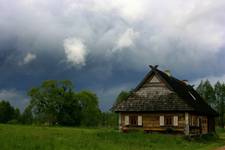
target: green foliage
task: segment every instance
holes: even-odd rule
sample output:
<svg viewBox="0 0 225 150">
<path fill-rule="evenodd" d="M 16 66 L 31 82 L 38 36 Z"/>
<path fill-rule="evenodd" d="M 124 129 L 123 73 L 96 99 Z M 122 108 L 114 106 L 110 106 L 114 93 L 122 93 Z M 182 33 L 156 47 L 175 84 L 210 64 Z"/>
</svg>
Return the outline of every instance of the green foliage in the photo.
<svg viewBox="0 0 225 150">
<path fill-rule="evenodd" d="M 98 103 L 98 99 L 96 95 L 96 94 L 93 93 L 89 91 L 82 91 L 76 94 L 76 98 L 78 99 L 79 103 L 80 104 L 82 109 L 81 110 L 82 119 L 81 121 L 81 125 L 86 126 L 95 126 L 99 124 L 100 117 L 101 113 L 99 109 Z"/>
<path fill-rule="evenodd" d="M 224 145 L 225 144 L 225 140 L 218 138 L 205 137 L 201 139 L 188 141 L 183 138 L 183 136 L 176 135 L 154 134 L 145 134 L 142 132 L 128 133 L 124 133 L 124 134 L 112 129 L 106 129 L 102 128 L 96 129 L 74 128 L 56 127 L 42 127 L 30 126 L 8 125 L 0 125 L 0 129 L 1 133 L 0 136 L 1 150 L 42 150 L 95 150 L 156 150 L 182 150 L 180 149 L 189 150 L 208 150 L 215 149 Z M 219 137 L 225 133 L 224 131 L 219 132 Z"/>
<path fill-rule="evenodd" d="M 21 119 L 20 118 L 20 114 L 21 116 L 20 111 L 18 108 L 14 108 L 14 117 L 13 118 L 17 120 Z"/>
<path fill-rule="evenodd" d="M 21 123 L 24 124 L 32 124 L 33 122 L 33 116 L 32 111 L 30 106 L 26 107 L 20 118 Z"/>
<path fill-rule="evenodd" d="M 19 109 L 14 109 L 14 107 L 12 107 L 8 101 L 6 101 L 2 100 L 1 102 L 0 100 L 0 123 L 6 123 L 13 119 L 17 120 L 18 119 L 19 119 L 20 114 Z"/>
<path fill-rule="evenodd" d="M 113 112 L 102 112 L 101 117 L 101 126 L 105 127 L 118 128 L 118 114 L 117 114 Z"/>
<path fill-rule="evenodd" d="M 217 82 L 213 87 L 208 80 L 205 81 L 201 81 L 201 82 L 197 88 L 197 92 L 219 113 L 219 125 L 222 127 L 224 127 L 224 123 L 225 105 L 225 84 L 223 83 Z"/>
<path fill-rule="evenodd" d="M 202 81 L 201 82 L 197 88 L 198 89 L 196 89 L 199 94 L 210 104 L 213 104 L 215 101 L 215 92 L 213 87 L 209 81 L 208 80 L 204 81 L 206 82 Z"/>
<path fill-rule="evenodd" d="M 66 101 L 73 100 L 73 98 L 72 87 L 73 87 L 71 82 L 66 80 L 65 81 L 47 80 L 49 81 L 44 81 L 40 87 L 32 88 L 28 93 L 28 94 L 31 98 L 31 100 L 30 105 L 34 112 L 40 120 L 47 123 L 51 125 L 55 125 L 57 123 L 58 119 L 57 117 L 61 114 L 61 110 Z"/>
<path fill-rule="evenodd" d="M 215 85 L 215 91 L 216 103 L 216 105 L 217 103 L 216 108 L 219 113 L 219 123 L 221 127 L 224 127 L 224 121 L 225 105 L 225 84 L 220 84 L 222 83 L 218 82 Z"/>
<path fill-rule="evenodd" d="M 60 110 L 58 116 L 58 124 L 62 125 L 71 126 L 76 125 L 80 125 L 82 119 L 81 115 L 81 111 L 82 109 L 80 103 L 79 103 L 77 98 L 75 94 L 76 93 L 70 92 L 66 94 L 65 93 L 64 101 L 62 101 Z"/>
<path fill-rule="evenodd" d="M 99 122 L 100 112 L 98 104 L 98 97 L 94 93 L 87 91 L 83 91 L 76 93 L 71 82 L 67 80 L 58 81 L 54 80 L 49 80 L 43 82 L 41 86 L 33 88 L 27 93 L 31 98 L 30 105 L 31 109 L 34 114 L 35 120 L 39 123 L 43 123 L 49 125 L 57 125 L 55 124 L 70 126 L 76 126 L 80 125 L 87 126 L 97 126 Z"/>
</svg>

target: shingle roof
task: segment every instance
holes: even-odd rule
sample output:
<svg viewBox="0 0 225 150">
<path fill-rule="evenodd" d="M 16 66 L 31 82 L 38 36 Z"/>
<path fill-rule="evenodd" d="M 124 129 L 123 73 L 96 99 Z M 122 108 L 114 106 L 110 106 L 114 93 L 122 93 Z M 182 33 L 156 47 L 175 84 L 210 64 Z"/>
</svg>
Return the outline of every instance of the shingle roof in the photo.
<svg viewBox="0 0 225 150">
<path fill-rule="evenodd" d="M 118 112 L 127 111 L 144 112 L 175 111 L 182 111 L 195 112 L 204 115 L 210 115 L 214 116 L 218 115 L 216 111 L 211 108 L 202 98 L 193 88 L 192 86 L 188 85 L 172 76 L 168 76 L 167 74 L 162 71 L 159 70 L 155 67 L 151 67 L 152 69 L 145 77 L 140 83 L 133 91 L 126 101 L 124 101 L 118 104 L 114 107 L 114 111 Z M 135 92 L 139 90 L 146 81 L 152 74 L 156 74 L 162 80 L 163 80 L 168 87 L 170 89 L 175 92 L 169 93 L 166 95 L 156 95 L 145 97 L 140 97 L 142 96 L 136 94 Z"/>
</svg>

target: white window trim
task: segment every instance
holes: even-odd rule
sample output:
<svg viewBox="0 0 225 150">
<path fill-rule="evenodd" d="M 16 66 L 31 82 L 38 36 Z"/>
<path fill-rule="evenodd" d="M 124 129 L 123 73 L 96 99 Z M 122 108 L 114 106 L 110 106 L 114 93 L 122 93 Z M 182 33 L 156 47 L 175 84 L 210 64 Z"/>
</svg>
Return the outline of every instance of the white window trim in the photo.
<svg viewBox="0 0 225 150">
<path fill-rule="evenodd" d="M 164 117 L 165 116 L 161 115 L 159 120 L 160 126 L 164 126 Z"/>
<path fill-rule="evenodd" d="M 200 119 L 201 118 L 197 117 L 197 125 L 199 128 L 200 124 Z"/>
<path fill-rule="evenodd" d="M 120 112 L 118 117 L 119 123 L 120 126 L 121 124 L 121 116 Z"/>
<path fill-rule="evenodd" d="M 138 115 L 138 126 L 142 126 L 142 116 L 140 115 Z"/>
<path fill-rule="evenodd" d="M 129 125 L 129 116 L 127 115 L 125 115 L 125 125 Z"/>
<path fill-rule="evenodd" d="M 173 126 L 178 126 L 178 116 L 173 116 Z"/>
</svg>

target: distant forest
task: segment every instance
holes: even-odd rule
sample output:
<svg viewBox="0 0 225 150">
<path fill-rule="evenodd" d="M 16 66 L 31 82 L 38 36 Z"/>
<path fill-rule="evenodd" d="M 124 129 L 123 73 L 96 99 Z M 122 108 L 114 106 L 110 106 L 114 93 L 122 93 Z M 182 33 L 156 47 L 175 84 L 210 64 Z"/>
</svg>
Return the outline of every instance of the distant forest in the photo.
<svg viewBox="0 0 225 150">
<path fill-rule="evenodd" d="M 27 93 L 30 98 L 29 103 L 22 113 L 18 108 L 14 108 L 7 100 L 0 100 L 0 123 L 19 124 L 31 124 L 53 126 L 81 126 L 94 127 L 98 126 L 109 127 L 117 127 L 117 122 L 118 116 L 113 111 L 103 112 L 99 109 L 99 100 L 96 94 L 90 91 L 84 91 L 76 92 L 74 86 L 71 81 L 67 80 L 48 80 L 43 82 L 40 86 L 36 87 L 30 89 Z M 225 93 L 225 84 L 218 82 L 213 86 L 208 80 L 201 82 L 196 89 L 199 94 L 205 99 L 207 103 L 219 113 L 219 117 L 216 121 L 219 126 L 224 127 Z M 119 102 L 126 100 L 130 92 L 126 91 L 121 91 L 117 97 L 115 101 L 114 105 Z"/>
</svg>

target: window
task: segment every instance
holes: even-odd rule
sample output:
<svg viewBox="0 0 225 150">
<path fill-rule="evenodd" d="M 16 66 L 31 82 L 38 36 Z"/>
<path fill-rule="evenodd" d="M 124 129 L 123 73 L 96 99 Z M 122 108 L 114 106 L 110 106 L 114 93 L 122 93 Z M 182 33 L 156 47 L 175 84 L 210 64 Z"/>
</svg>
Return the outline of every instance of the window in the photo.
<svg viewBox="0 0 225 150">
<path fill-rule="evenodd" d="M 160 125 L 161 126 L 178 126 L 178 121 L 179 117 L 177 116 L 169 115 L 165 115 L 167 116 L 160 116 L 159 120 L 160 122 L 159 121 Z"/>
<path fill-rule="evenodd" d="M 119 119 L 118 117 L 119 123 L 120 126 L 121 124 L 121 114 L 119 112 Z"/>
<path fill-rule="evenodd" d="M 165 126 L 172 126 L 172 116 L 165 116 Z"/>
<path fill-rule="evenodd" d="M 191 116 L 190 117 L 190 125 L 193 126 L 199 126 L 198 123 L 199 125 L 198 121 L 198 117 L 193 115 Z"/>
<path fill-rule="evenodd" d="M 130 116 L 130 125 L 133 126 L 137 126 L 138 124 L 138 116 Z"/>
</svg>

